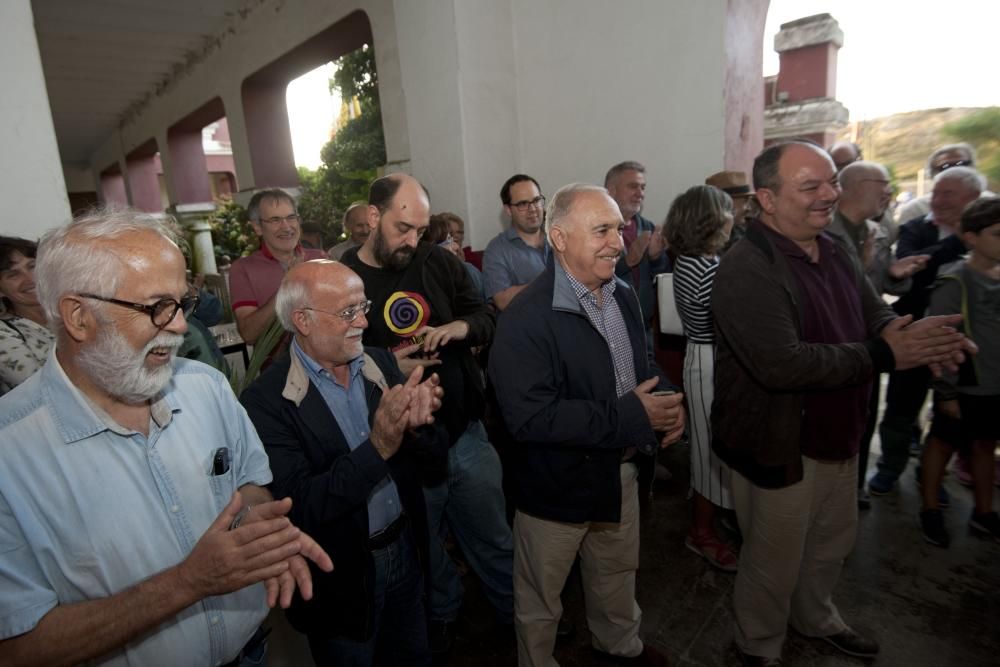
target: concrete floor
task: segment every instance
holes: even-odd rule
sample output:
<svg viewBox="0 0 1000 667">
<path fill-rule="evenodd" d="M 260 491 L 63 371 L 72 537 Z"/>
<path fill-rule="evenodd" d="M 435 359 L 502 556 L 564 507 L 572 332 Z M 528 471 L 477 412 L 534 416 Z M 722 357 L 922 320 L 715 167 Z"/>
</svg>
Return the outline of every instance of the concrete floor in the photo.
<svg viewBox="0 0 1000 667">
<path fill-rule="evenodd" d="M 1000 665 L 1000 545 L 969 534 L 966 524 L 971 508 L 971 492 L 949 476 L 945 483 L 954 500 L 945 515 L 952 535 L 951 549 L 943 550 L 925 542 L 917 524 L 919 501 L 911 464 L 894 495 L 873 499 L 873 508 L 860 516 L 857 546 L 847 562 L 835 598 L 846 621 L 879 639 L 883 650 L 872 665 L 919 667 Z M 662 457 L 675 478 L 657 483 L 652 500 L 642 518 L 641 566 L 638 584 L 638 601 L 643 612 L 642 637 L 665 651 L 674 665 L 733 665 L 731 596 L 734 577 L 715 570 L 682 546 L 688 523 L 686 452 L 681 447 L 665 451 Z M 498 633 L 475 578 L 468 575 L 464 624 L 449 665 L 456 667 L 497 667 L 517 664 L 513 638 Z M 556 659 L 566 667 L 600 664 L 590 650 L 579 580 L 574 574 L 564 596 L 566 615 L 578 626 L 575 637 L 557 646 Z M 842 655 L 826 643 L 790 634 L 784 652 L 785 663 L 792 666 L 833 667 L 864 664 L 861 660 Z M 269 657 L 271 667 L 311 665 L 302 640 L 276 618 L 277 626 Z"/>
</svg>

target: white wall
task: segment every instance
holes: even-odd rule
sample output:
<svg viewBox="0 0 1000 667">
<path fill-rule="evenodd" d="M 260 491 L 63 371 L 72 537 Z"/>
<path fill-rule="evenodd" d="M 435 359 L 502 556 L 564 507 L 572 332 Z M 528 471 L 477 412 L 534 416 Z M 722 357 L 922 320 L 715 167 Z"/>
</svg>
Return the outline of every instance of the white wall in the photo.
<svg viewBox="0 0 1000 667">
<path fill-rule="evenodd" d="M 0 91 L 0 137 L 0 199 L 8 202 L 12 213 L 0 218 L 0 233 L 34 239 L 50 228 L 69 220 L 70 211 L 41 64 L 33 21 L 30 0 L 4 0 L 0 5 Z"/>
<path fill-rule="evenodd" d="M 647 196 L 644 214 L 658 224 L 664 219 L 673 196 L 722 168 L 724 139 L 724 52 L 725 2 L 694 0 L 630 0 L 623 2 L 552 0 L 542 3 L 531 0 L 512 0 L 516 46 L 521 169 L 540 180 L 546 195 L 573 181 L 601 184 L 608 167 L 623 160 L 637 160 L 647 167 Z"/>
</svg>

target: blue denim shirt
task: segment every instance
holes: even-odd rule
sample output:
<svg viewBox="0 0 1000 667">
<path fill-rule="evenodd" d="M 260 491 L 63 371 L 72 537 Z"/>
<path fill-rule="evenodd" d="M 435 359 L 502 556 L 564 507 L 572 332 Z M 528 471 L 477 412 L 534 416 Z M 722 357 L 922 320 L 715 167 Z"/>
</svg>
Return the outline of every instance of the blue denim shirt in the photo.
<svg viewBox="0 0 1000 667">
<path fill-rule="evenodd" d="M 54 606 L 108 597 L 181 562 L 241 485 L 267 485 L 271 480 L 267 457 L 249 420 L 223 375 L 203 364 L 175 358 L 173 379 L 152 405 L 149 437 L 121 427 L 70 383 L 53 351 L 40 371 L 0 400 L 0 640 L 29 632 Z M 88 665 L 162 665 L 168 655 L 170 664 L 214 665 L 233 660 L 269 612 L 262 583 L 226 595 L 207 598 L 185 609 L 148 634 Z M 231 463 L 225 474 L 213 475 L 213 455 L 219 447 L 229 448 Z"/>
<path fill-rule="evenodd" d="M 512 227 L 498 235 L 486 246 L 483 258 L 483 273 L 485 294 L 488 299 L 500 292 L 513 286 L 528 284 L 542 272 L 551 258 L 551 249 L 546 238 L 541 249 L 537 249 L 528 245 L 519 236 L 516 229 Z"/>
<path fill-rule="evenodd" d="M 311 383 L 317 388 L 337 422 L 351 450 L 355 449 L 369 438 L 368 406 L 364 392 L 362 369 L 365 357 L 360 356 L 350 362 L 349 371 L 350 381 L 346 389 L 334 376 L 303 351 L 297 340 L 293 339 L 292 348 L 304 367 Z M 389 525 L 400 515 L 402 508 L 397 488 L 390 475 L 386 475 L 373 489 L 368 499 L 369 535 L 374 535 Z"/>
</svg>

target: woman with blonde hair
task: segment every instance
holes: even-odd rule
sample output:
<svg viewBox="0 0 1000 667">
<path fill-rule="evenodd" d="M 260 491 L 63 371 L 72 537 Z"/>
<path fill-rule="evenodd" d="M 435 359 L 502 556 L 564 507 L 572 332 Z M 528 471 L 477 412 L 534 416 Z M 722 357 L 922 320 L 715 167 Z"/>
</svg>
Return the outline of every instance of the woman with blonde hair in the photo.
<svg viewBox="0 0 1000 667">
<path fill-rule="evenodd" d="M 683 375 L 688 407 L 691 454 L 691 486 L 694 498 L 693 521 L 685 542 L 686 547 L 702 556 L 718 569 L 735 572 L 738 558 L 729 545 L 719 537 L 714 525 L 716 507 L 731 509 L 730 469 L 712 452 L 710 413 L 713 397 L 714 358 L 715 354 L 714 323 L 711 310 L 711 292 L 720 252 L 729 238 L 733 225 L 733 204 L 729 195 L 714 186 L 700 185 L 689 189 L 673 201 L 664 226 L 664 232 L 668 245 L 677 257 L 674 265 L 673 280 L 675 299 L 687 339 Z"/>
</svg>

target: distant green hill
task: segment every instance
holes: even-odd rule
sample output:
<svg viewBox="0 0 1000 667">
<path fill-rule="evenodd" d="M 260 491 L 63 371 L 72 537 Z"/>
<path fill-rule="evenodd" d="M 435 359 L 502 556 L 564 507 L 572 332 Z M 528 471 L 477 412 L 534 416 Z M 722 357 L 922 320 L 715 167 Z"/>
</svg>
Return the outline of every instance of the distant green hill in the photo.
<svg viewBox="0 0 1000 667">
<path fill-rule="evenodd" d="M 944 135 L 940 130 L 944 125 L 961 119 L 979 110 L 978 108 L 939 108 L 902 113 L 867 121 L 852 123 L 842 134 L 841 139 L 850 140 L 852 135 L 857 137 L 856 142 L 861 145 L 865 159 L 882 163 L 892 169 L 900 189 L 915 190 L 918 172 L 925 167 L 928 156 L 937 148 L 955 140 Z M 990 189 L 996 192 L 1000 184 L 992 181 Z"/>
</svg>

